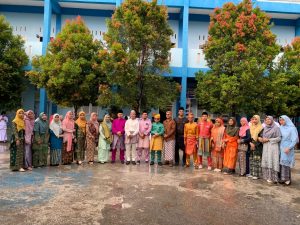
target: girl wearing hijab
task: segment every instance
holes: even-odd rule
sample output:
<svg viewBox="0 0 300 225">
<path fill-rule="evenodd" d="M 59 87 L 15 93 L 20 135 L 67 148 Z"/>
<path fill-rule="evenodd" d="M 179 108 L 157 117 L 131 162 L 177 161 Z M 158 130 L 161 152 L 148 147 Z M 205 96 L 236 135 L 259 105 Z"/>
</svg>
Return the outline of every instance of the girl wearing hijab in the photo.
<svg viewBox="0 0 300 225">
<path fill-rule="evenodd" d="M 251 140 L 250 132 L 248 123 L 247 118 L 244 117 L 240 119 L 241 126 L 239 130 L 238 149 L 238 153 L 240 172 L 240 176 L 249 176 L 250 171 L 249 166 L 249 143 Z"/>
<path fill-rule="evenodd" d="M 279 157 L 279 143 L 281 139 L 281 134 L 280 129 L 275 123 L 272 116 L 267 116 L 265 120 L 266 125 L 263 131 L 262 135 L 263 136 L 258 138 L 259 141 L 263 143 L 262 165 L 262 169 L 263 177 L 269 183 L 277 183 L 279 180 L 278 175 L 280 170 Z"/>
<path fill-rule="evenodd" d="M 63 145 L 62 158 L 62 162 L 64 165 L 71 164 L 73 161 L 73 157 L 74 145 L 73 147 L 74 140 L 75 134 L 74 136 L 75 130 L 75 123 L 73 117 L 73 113 L 72 111 L 68 111 L 62 123 L 63 137 Z"/>
<path fill-rule="evenodd" d="M 214 127 L 212 128 L 211 133 L 211 143 L 212 149 L 213 163 L 214 171 L 217 172 L 221 172 L 223 167 L 224 147 L 224 142 L 223 142 L 225 130 L 224 123 L 222 119 L 221 118 L 217 118 L 215 121 Z"/>
<path fill-rule="evenodd" d="M 291 183 L 291 168 L 293 168 L 295 164 L 295 157 L 294 152 L 296 144 L 299 142 L 298 132 L 295 126 L 289 117 L 285 115 L 281 116 L 279 121 L 281 125 L 280 128 L 281 133 L 282 137 L 280 144 L 280 152 L 281 178 L 281 182 L 282 182 L 286 185 L 290 185 Z"/>
<path fill-rule="evenodd" d="M 86 116 L 85 112 L 82 111 L 78 113 L 78 118 L 75 123 L 76 135 L 75 155 L 75 159 L 77 163 L 77 164 L 81 165 L 85 158 L 85 150 L 86 132 L 86 126 L 87 122 L 86 119 L 85 115 Z"/>
<path fill-rule="evenodd" d="M 224 170 L 223 168 L 224 174 L 234 174 L 235 172 L 237 158 L 238 152 L 238 142 L 237 144 L 239 129 L 236 125 L 236 121 L 234 117 L 231 117 L 228 122 L 228 124 L 225 131 L 224 141 L 225 145 L 224 158 L 224 164 L 223 162 Z"/>
<path fill-rule="evenodd" d="M 24 167 L 23 163 L 24 151 L 25 128 L 24 115 L 24 110 L 22 109 L 18 109 L 20 110 L 17 110 L 15 118 L 12 122 L 12 135 L 10 147 L 10 169 L 13 171 L 18 171 L 23 172 L 25 171 L 23 167 Z"/>
<path fill-rule="evenodd" d="M 48 153 L 49 137 L 49 127 L 47 119 L 47 116 L 43 111 L 35 121 L 34 126 L 34 139 L 32 148 L 33 154 L 33 166 L 35 167 L 39 167 L 46 166 L 47 164 Z"/>
<path fill-rule="evenodd" d="M 57 165 L 61 164 L 61 153 L 63 140 L 62 139 L 63 135 L 62 134 L 62 129 L 61 122 L 59 116 L 59 114 L 55 114 L 54 113 L 53 118 L 50 124 L 50 165 L 53 166 L 59 166 Z"/>
<path fill-rule="evenodd" d="M 94 152 L 96 148 L 96 145 L 99 133 L 99 124 L 97 118 L 97 113 L 93 113 L 95 112 L 91 113 L 90 121 L 88 121 L 86 128 L 86 142 L 87 144 L 86 149 L 87 159 L 89 163 L 89 164 L 93 164 L 94 160 Z"/>
<path fill-rule="evenodd" d="M 28 110 L 25 114 L 25 142 L 24 167 L 25 169 L 32 170 L 32 150 L 33 138 L 34 134 L 33 132 L 35 119 L 35 115 L 33 111 L 32 110 Z"/>
<path fill-rule="evenodd" d="M 250 131 L 251 136 L 250 149 L 250 174 L 252 177 L 252 179 L 257 179 L 261 177 L 262 175 L 261 167 L 262 151 L 263 147 L 262 142 L 258 141 L 258 137 L 262 136 L 263 128 L 260 120 L 260 116 L 256 115 L 254 115 L 251 120 Z"/>
<path fill-rule="evenodd" d="M 110 146 L 112 142 L 112 125 L 110 117 L 107 113 L 104 118 L 102 123 L 100 124 L 99 131 L 99 136 L 98 155 L 98 159 L 101 164 L 108 162 L 110 147 Z"/>
</svg>

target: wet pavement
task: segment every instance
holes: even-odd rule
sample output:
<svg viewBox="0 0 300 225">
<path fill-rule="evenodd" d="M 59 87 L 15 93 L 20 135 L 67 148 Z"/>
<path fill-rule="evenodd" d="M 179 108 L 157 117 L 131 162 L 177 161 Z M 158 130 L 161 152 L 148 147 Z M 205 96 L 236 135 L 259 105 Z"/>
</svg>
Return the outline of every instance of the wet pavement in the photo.
<svg viewBox="0 0 300 225">
<path fill-rule="evenodd" d="M 269 185 L 262 180 L 254 181 L 243 177 L 224 175 L 203 169 L 197 170 L 190 168 L 175 167 L 171 168 L 167 166 L 160 167 L 156 166 L 150 167 L 144 163 L 136 166 L 126 166 L 119 163 L 103 165 L 99 164 L 78 166 L 74 164 L 70 166 L 50 167 L 35 169 L 31 172 L 21 173 L 8 170 L 9 162 L 9 155 L 6 145 L 0 143 L 0 225 L 11 224 L 15 225 L 22 224 L 65 224 L 70 225 L 89 224 L 94 225 L 98 224 L 109 225 L 117 224 L 136 225 L 181 225 L 185 224 L 210 225 L 225 225 L 229 224 L 242 225 L 285 225 L 300 224 L 300 154 L 297 153 L 297 167 L 292 171 L 293 179 L 293 184 L 288 187 L 277 185 Z"/>
</svg>

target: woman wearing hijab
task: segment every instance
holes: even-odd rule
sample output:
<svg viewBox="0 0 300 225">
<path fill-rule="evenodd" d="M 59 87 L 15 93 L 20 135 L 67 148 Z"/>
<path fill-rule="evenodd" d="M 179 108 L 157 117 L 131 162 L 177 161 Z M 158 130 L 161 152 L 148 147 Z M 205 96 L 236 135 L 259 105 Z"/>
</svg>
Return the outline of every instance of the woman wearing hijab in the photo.
<svg viewBox="0 0 300 225">
<path fill-rule="evenodd" d="M 99 162 L 103 164 L 107 162 L 108 162 L 110 147 L 110 146 L 112 142 L 112 125 L 110 117 L 107 113 L 104 118 L 102 123 L 100 124 L 99 131 L 99 137 L 98 154 L 98 158 Z"/>
<path fill-rule="evenodd" d="M 57 166 L 62 163 L 61 162 L 62 142 L 63 144 L 62 136 L 63 138 L 62 131 L 62 127 L 61 122 L 59 116 L 59 114 L 55 114 L 54 113 L 53 118 L 50 124 L 50 165 L 53 166 Z"/>
<path fill-rule="evenodd" d="M 240 172 L 240 176 L 249 176 L 250 171 L 249 166 L 249 144 L 251 140 L 251 137 L 248 123 L 247 118 L 244 117 L 240 119 L 241 126 L 239 130 L 238 149 L 238 153 Z"/>
<path fill-rule="evenodd" d="M 279 180 L 278 175 L 280 170 L 279 157 L 279 143 L 281 139 L 281 134 L 280 129 L 275 123 L 272 116 L 267 116 L 265 120 L 265 124 L 266 124 L 265 128 L 263 130 L 262 137 L 259 137 L 258 140 L 263 143 L 262 165 L 262 169 L 263 177 L 269 183 L 277 183 Z"/>
<path fill-rule="evenodd" d="M 251 136 L 250 149 L 250 174 L 254 180 L 260 178 L 262 175 L 261 167 L 262 153 L 263 146 L 261 142 L 257 139 L 262 135 L 263 129 L 263 127 L 260 120 L 260 116 L 256 115 L 254 115 L 251 120 L 250 131 Z"/>
<path fill-rule="evenodd" d="M 68 111 L 62 123 L 63 137 L 63 143 L 62 160 L 62 164 L 67 165 L 67 164 L 71 164 L 73 162 L 74 140 L 75 134 L 74 136 L 75 130 L 75 123 L 73 117 L 73 113 L 72 111 Z"/>
<path fill-rule="evenodd" d="M 32 170 L 32 147 L 34 134 L 33 132 L 35 119 L 35 115 L 33 111 L 32 110 L 28 110 L 25 114 L 25 142 L 24 167 L 25 169 Z"/>
<path fill-rule="evenodd" d="M 77 164 L 81 165 L 85 158 L 85 151 L 86 133 L 86 126 L 87 122 L 86 120 L 86 116 L 85 112 L 81 111 L 78 115 L 78 118 L 75 123 L 76 135 L 75 155 L 75 159 L 77 163 Z"/>
<path fill-rule="evenodd" d="M 88 121 L 86 128 L 86 142 L 87 144 L 86 149 L 87 159 L 89 163 L 89 164 L 93 164 L 94 160 L 94 152 L 96 148 L 96 145 L 99 133 L 99 124 L 97 118 L 97 113 L 93 113 L 95 112 L 91 113 L 90 121 Z"/>
<path fill-rule="evenodd" d="M 24 151 L 25 128 L 24 115 L 24 110 L 22 109 L 18 109 L 20 110 L 17 110 L 15 118 L 12 122 L 12 135 L 10 147 L 10 169 L 13 171 L 18 171 L 23 172 L 25 171 L 23 167 L 24 167 L 23 163 Z"/>
<path fill-rule="evenodd" d="M 223 167 L 224 147 L 224 140 L 223 142 L 224 137 L 225 129 L 223 120 L 221 118 L 217 118 L 215 121 L 214 127 L 212 128 L 211 133 L 211 143 L 212 149 L 213 163 L 214 171 L 217 172 L 221 172 Z"/>
<path fill-rule="evenodd" d="M 237 144 L 239 129 L 236 125 L 236 121 L 234 117 L 231 117 L 228 122 L 228 124 L 225 131 L 224 141 L 225 145 L 224 158 L 223 168 L 224 174 L 234 174 L 235 172 L 237 158 L 238 152 L 238 142 Z"/>
<path fill-rule="evenodd" d="M 281 125 L 280 128 L 281 133 L 282 137 L 280 144 L 280 152 L 281 178 L 281 182 L 282 182 L 286 185 L 290 185 L 291 183 L 291 168 L 293 168 L 295 164 L 295 157 L 294 152 L 296 144 L 299 142 L 298 132 L 297 129 L 289 117 L 285 115 L 281 116 L 279 121 Z"/>
<path fill-rule="evenodd" d="M 49 127 L 47 119 L 47 116 L 43 111 L 35 121 L 34 126 L 34 140 L 32 148 L 33 154 L 33 167 L 39 167 L 46 166 L 47 164 L 48 153 L 49 137 Z"/>
</svg>

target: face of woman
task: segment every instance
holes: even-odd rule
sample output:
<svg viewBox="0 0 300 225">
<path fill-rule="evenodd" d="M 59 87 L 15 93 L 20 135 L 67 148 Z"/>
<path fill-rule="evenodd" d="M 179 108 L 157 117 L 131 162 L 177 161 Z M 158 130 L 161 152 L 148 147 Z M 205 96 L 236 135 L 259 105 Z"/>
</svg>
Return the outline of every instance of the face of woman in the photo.
<svg viewBox="0 0 300 225">
<path fill-rule="evenodd" d="M 267 117 L 265 120 L 266 125 L 271 125 L 272 124 L 272 120 L 271 119 Z"/>
<path fill-rule="evenodd" d="M 44 114 L 43 113 L 42 118 L 44 121 L 47 120 L 47 116 L 48 115 Z"/>
<path fill-rule="evenodd" d="M 92 119 L 94 121 L 98 120 L 97 119 L 97 114 L 93 114 Z"/>
<path fill-rule="evenodd" d="M 69 118 L 72 119 L 73 119 L 73 112 L 70 112 L 69 114 Z"/>
<path fill-rule="evenodd" d="M 30 119 L 34 119 L 34 113 L 30 111 L 28 114 L 28 116 Z"/>
<path fill-rule="evenodd" d="M 20 119 L 24 119 L 24 111 L 20 111 L 18 114 L 18 116 Z"/>
<path fill-rule="evenodd" d="M 244 120 L 241 120 L 240 122 L 243 127 L 246 123 Z"/>
<path fill-rule="evenodd" d="M 111 118 L 109 117 L 111 116 L 106 116 L 105 120 L 107 121 L 105 122 L 109 122 Z"/>
<path fill-rule="evenodd" d="M 233 119 L 229 119 L 228 123 L 231 127 L 232 125 L 233 127 L 234 123 Z"/>
<path fill-rule="evenodd" d="M 257 125 L 258 123 L 258 122 L 257 118 L 253 117 L 251 121 L 253 124 Z"/>
<path fill-rule="evenodd" d="M 218 120 L 215 121 L 215 126 L 219 127 L 220 125 L 221 127 L 221 122 Z"/>
<path fill-rule="evenodd" d="M 56 123 L 59 122 L 60 119 L 58 115 L 54 117 L 54 120 Z"/>
<path fill-rule="evenodd" d="M 280 118 L 279 123 L 280 121 L 280 125 L 284 126 L 286 123 L 284 119 L 282 118 Z"/>
<path fill-rule="evenodd" d="M 83 120 L 85 119 L 85 115 L 83 113 L 79 115 L 80 119 Z"/>
<path fill-rule="evenodd" d="M 136 117 L 136 112 L 135 111 L 131 111 L 130 116 L 130 118 L 135 119 Z"/>
</svg>

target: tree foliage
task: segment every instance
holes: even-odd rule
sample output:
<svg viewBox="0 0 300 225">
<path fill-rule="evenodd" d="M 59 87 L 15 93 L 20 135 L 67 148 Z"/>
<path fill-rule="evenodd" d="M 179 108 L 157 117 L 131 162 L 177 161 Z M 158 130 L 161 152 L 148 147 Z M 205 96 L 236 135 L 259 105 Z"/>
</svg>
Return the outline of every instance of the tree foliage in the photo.
<svg viewBox="0 0 300 225">
<path fill-rule="evenodd" d="M 80 16 L 75 19 L 76 20 L 68 21 L 56 38 L 49 43 L 46 55 L 44 56 L 36 57 L 32 63 L 34 68 L 35 69 L 27 73 L 31 81 L 40 88 L 45 87 L 50 100 L 61 106 L 74 107 L 76 112 L 79 106 L 86 105 L 93 103 L 97 100 L 98 94 L 99 84 L 105 81 L 105 75 L 102 71 L 97 69 L 97 63 L 99 63 L 98 52 L 102 47 L 101 43 L 97 40 L 93 40 L 93 36 Z"/>
<path fill-rule="evenodd" d="M 167 9 L 163 6 L 158 6 L 156 0 L 149 2 L 141 0 L 125 0 L 121 6 L 117 8 L 111 19 L 107 21 L 108 30 L 105 36 L 105 40 L 107 44 L 107 49 L 100 50 L 99 57 L 102 63 L 98 65 L 101 70 L 106 71 L 108 82 L 100 86 L 100 95 L 98 101 L 100 105 L 107 106 L 111 104 L 121 107 L 127 106 L 135 108 L 137 110 L 155 108 L 165 109 L 169 105 L 176 99 L 178 93 L 176 83 L 167 78 L 163 77 L 162 74 L 169 71 L 169 51 L 171 47 L 170 35 L 173 33 L 167 21 Z"/>
<path fill-rule="evenodd" d="M 276 37 L 271 31 L 270 19 L 266 13 L 257 8 L 253 8 L 250 0 L 245 0 L 235 6 L 232 2 L 224 4 L 222 8 L 216 8 L 210 20 L 209 31 L 209 37 L 204 47 L 205 58 L 211 70 L 206 73 L 200 72 L 196 75 L 198 84 L 197 85 L 196 95 L 201 106 L 212 112 L 219 113 L 229 113 L 234 114 L 243 113 L 247 113 L 251 114 L 261 112 L 265 109 L 265 105 L 267 86 L 266 71 L 272 67 L 272 62 L 279 51 L 279 47 L 276 43 Z"/>
<path fill-rule="evenodd" d="M 24 46 L 24 42 L 20 36 L 13 35 L 13 31 L 11 27 L 4 17 L 0 15 L 0 81 L 0 109 L 5 110 L 11 110 L 21 106 L 21 94 L 24 88 L 24 74 L 23 67 L 27 65 L 28 61 L 28 57 L 25 52 Z"/>
<path fill-rule="evenodd" d="M 268 80 L 268 84 L 269 91 L 267 96 L 270 100 L 267 105 L 266 110 L 267 114 L 273 114 L 278 115 L 287 114 L 291 116 L 300 116 L 300 38 L 296 37 L 291 44 L 286 46 L 283 50 L 283 53 L 278 62 L 271 71 Z"/>
</svg>

